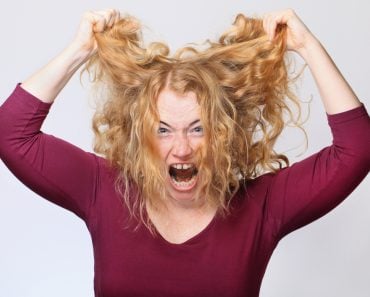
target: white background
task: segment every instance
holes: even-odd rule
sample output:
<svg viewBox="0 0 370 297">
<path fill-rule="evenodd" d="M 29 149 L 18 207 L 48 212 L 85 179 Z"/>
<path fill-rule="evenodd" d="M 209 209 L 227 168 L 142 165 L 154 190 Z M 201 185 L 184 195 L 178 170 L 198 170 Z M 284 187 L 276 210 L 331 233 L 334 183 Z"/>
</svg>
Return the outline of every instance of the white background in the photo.
<svg viewBox="0 0 370 297">
<path fill-rule="evenodd" d="M 292 1 L 261 0 L 249 1 L 224 0 L 220 1 L 189 0 L 185 1 L 43 1 L 39 0 L 27 1 L 14 0 L 1 5 L 0 104 L 4 101 L 16 85 L 61 51 L 74 36 L 83 11 L 113 7 L 132 14 L 140 19 L 151 31 L 152 39 L 166 41 L 173 50 L 190 42 L 201 42 L 208 38 L 214 39 L 229 27 L 238 11 L 253 16 L 274 10 L 292 7 L 325 46 L 368 110 L 370 94 L 369 82 L 370 74 L 370 5 L 368 1 L 314 1 L 310 0 Z M 34 194 L 20 183 L 0 161 L 0 297 L 47 296 L 93 296 L 93 262 L 92 245 L 87 229 L 82 221 L 73 214 L 50 203 Z M 344 296 L 359 297 L 370 296 L 370 180 L 368 176 L 345 202 L 323 218 L 291 234 L 281 241 L 270 262 L 262 285 L 261 296 L 266 297 Z M 93 111 L 88 102 L 88 88 L 81 86 L 77 74 L 61 93 L 43 127 L 43 131 L 64 139 L 86 150 L 91 152 L 92 136 L 90 122 Z M 300 84 L 300 95 L 303 100 L 313 98 L 310 120 L 305 125 L 309 138 L 308 150 L 304 151 L 303 134 L 296 129 L 288 129 L 278 143 L 279 152 L 286 152 L 293 163 L 331 144 L 331 136 L 324 109 L 310 75 L 307 70 Z"/>
</svg>

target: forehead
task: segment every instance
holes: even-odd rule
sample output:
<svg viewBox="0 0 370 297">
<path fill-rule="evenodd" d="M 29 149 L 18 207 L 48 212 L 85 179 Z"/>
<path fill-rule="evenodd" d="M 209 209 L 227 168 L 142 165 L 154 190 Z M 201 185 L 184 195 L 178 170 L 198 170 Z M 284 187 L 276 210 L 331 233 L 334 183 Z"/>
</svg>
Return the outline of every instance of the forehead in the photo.
<svg viewBox="0 0 370 297">
<path fill-rule="evenodd" d="M 158 96 L 157 105 L 160 120 L 165 122 L 173 126 L 178 126 L 187 125 L 195 120 L 200 119 L 200 107 L 197 101 L 196 94 L 193 92 L 189 92 L 183 95 L 168 89 L 164 89 Z"/>
</svg>

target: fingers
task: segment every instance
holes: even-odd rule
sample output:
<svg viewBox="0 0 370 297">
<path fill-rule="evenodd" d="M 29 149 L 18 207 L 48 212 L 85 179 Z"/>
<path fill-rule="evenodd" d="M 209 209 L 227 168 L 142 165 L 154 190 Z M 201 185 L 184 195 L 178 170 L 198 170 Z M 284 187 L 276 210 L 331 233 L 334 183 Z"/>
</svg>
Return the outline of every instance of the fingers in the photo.
<svg viewBox="0 0 370 297">
<path fill-rule="evenodd" d="M 276 24 L 276 23 L 272 17 L 271 15 L 265 15 L 263 19 L 263 26 L 266 33 L 269 39 L 269 40 L 273 40 L 275 36 Z"/>
<path fill-rule="evenodd" d="M 90 23 L 94 32 L 102 32 L 107 29 L 113 27 L 120 19 L 120 13 L 118 10 L 114 9 L 109 9 L 105 10 L 95 11 L 90 11 L 86 13 L 85 12 L 84 18 L 86 18 Z"/>
<path fill-rule="evenodd" d="M 269 38 L 269 40 L 273 40 L 275 37 L 276 29 L 279 24 L 288 24 L 289 19 L 291 19 L 291 17 L 295 16 L 295 12 L 291 9 L 287 9 L 287 10 L 269 13 L 263 16 L 263 26 L 266 33 Z"/>
</svg>

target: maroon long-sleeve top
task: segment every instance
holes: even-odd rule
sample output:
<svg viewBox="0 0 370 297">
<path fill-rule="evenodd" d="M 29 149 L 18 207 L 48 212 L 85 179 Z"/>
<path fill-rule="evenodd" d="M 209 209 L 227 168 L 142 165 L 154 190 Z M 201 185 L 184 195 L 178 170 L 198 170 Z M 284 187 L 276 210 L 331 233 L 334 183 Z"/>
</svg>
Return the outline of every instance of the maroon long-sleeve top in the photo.
<svg viewBox="0 0 370 297">
<path fill-rule="evenodd" d="M 174 296 L 189 297 L 233 297 L 240 296 L 257 297 L 266 267 L 272 253 L 281 238 L 288 233 L 309 223 L 327 213 L 347 197 L 366 176 L 370 167 L 370 120 L 364 105 L 345 112 L 327 116 L 333 137 L 332 145 L 324 148 L 317 153 L 280 171 L 276 174 L 268 173 L 248 182 L 246 189 L 241 189 L 233 200 L 233 211 L 226 219 L 216 216 L 206 228 L 197 235 L 181 244 L 171 244 L 159 235 L 155 237 L 143 226 L 135 231 L 131 227 L 125 228 L 128 211 L 114 188 L 114 182 L 117 172 L 110 167 L 104 158 L 84 151 L 69 143 L 40 131 L 41 126 L 52 104 L 45 103 L 18 86 L 0 108 L 0 157 L 12 172 L 26 185 L 41 196 L 73 212 L 85 222 L 92 238 L 95 264 L 94 290 L 97 297 L 149 296 L 156 297 Z"/>
</svg>

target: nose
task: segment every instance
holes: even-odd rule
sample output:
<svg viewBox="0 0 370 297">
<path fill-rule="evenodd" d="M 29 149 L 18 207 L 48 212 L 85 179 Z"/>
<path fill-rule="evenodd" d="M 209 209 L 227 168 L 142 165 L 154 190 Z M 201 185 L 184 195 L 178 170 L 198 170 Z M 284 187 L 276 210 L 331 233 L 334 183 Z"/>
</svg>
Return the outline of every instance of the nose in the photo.
<svg viewBox="0 0 370 297">
<path fill-rule="evenodd" d="M 193 150 L 190 144 L 188 136 L 185 134 L 181 133 L 181 135 L 178 135 L 175 140 L 174 142 L 173 151 L 173 155 L 176 157 L 181 158 L 183 159 L 188 157 L 192 154 Z"/>
</svg>

